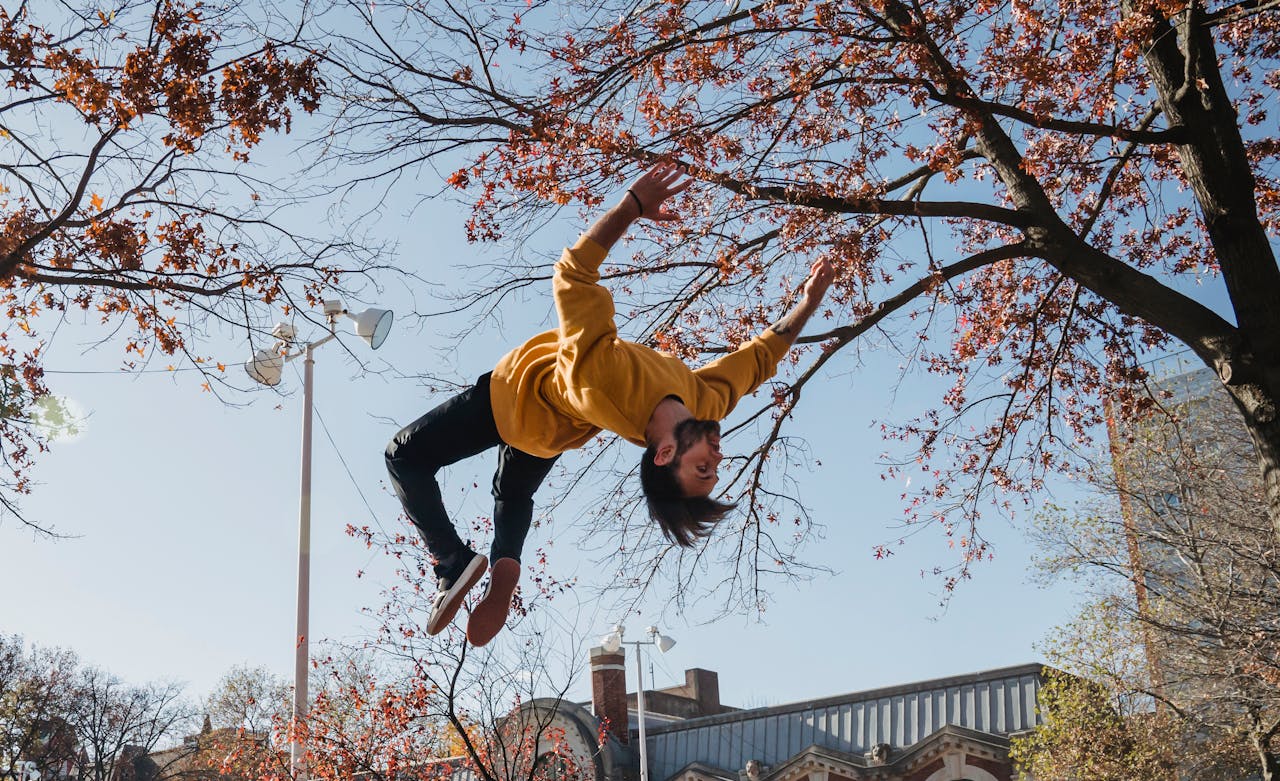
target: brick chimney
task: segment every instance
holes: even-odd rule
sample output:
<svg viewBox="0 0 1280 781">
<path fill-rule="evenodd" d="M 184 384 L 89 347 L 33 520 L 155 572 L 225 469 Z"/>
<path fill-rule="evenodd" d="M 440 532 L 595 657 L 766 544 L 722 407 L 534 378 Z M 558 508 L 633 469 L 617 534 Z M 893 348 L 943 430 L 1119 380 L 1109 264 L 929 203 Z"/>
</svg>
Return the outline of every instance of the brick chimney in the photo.
<svg viewBox="0 0 1280 781">
<path fill-rule="evenodd" d="M 625 647 L 610 653 L 600 646 L 590 649 L 593 711 L 596 717 L 608 725 L 609 732 L 622 744 L 628 744 L 629 730 L 625 667 Z"/>
<path fill-rule="evenodd" d="M 689 697 L 697 702 L 701 715 L 714 715 L 722 712 L 719 693 L 718 680 L 718 674 L 714 671 L 698 668 L 692 668 L 685 671 L 686 682 L 685 687 Z"/>
</svg>

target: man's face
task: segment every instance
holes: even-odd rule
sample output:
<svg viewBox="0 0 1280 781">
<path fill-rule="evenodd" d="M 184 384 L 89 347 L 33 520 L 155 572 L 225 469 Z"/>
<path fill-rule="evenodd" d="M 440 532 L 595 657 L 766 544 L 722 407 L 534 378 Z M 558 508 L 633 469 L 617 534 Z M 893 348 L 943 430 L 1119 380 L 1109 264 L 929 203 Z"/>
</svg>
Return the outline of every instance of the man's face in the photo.
<svg viewBox="0 0 1280 781">
<path fill-rule="evenodd" d="M 720 448 L 720 427 L 717 421 L 691 419 L 681 422 L 676 428 L 675 434 L 678 442 L 678 465 L 676 469 L 676 477 L 686 497 L 704 497 L 710 495 L 718 481 L 718 467 L 723 458 Z"/>
</svg>

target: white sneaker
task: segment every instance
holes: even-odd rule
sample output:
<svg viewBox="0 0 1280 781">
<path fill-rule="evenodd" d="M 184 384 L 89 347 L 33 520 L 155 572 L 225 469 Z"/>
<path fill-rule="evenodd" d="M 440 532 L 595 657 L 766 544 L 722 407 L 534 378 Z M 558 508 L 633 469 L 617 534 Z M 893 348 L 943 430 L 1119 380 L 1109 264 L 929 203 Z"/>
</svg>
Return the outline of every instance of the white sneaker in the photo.
<svg viewBox="0 0 1280 781">
<path fill-rule="evenodd" d="M 442 576 L 438 582 L 438 590 L 433 600 L 431 612 L 426 627 L 427 635 L 436 635 L 450 624 L 463 603 L 465 596 L 479 581 L 487 569 L 488 562 L 486 557 L 472 552 L 470 560 L 466 562 L 455 577 Z"/>
</svg>

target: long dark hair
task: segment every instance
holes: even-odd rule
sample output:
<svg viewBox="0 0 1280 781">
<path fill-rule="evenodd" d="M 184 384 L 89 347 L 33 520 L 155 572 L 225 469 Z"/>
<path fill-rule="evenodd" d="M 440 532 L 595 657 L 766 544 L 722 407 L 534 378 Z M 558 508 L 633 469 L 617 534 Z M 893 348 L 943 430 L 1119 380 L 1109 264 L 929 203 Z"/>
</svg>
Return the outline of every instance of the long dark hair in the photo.
<svg viewBox="0 0 1280 781">
<path fill-rule="evenodd" d="M 659 526 L 667 539 L 683 547 L 691 547 L 700 539 L 709 535 L 715 524 L 726 516 L 736 506 L 704 496 L 685 497 L 677 478 L 677 472 L 683 453 L 707 433 L 719 433 L 719 422 L 690 418 L 676 425 L 674 432 L 677 444 L 676 454 L 668 464 L 659 466 L 655 462 L 657 447 L 651 443 L 645 450 L 640 466 L 640 478 L 650 516 Z"/>
</svg>

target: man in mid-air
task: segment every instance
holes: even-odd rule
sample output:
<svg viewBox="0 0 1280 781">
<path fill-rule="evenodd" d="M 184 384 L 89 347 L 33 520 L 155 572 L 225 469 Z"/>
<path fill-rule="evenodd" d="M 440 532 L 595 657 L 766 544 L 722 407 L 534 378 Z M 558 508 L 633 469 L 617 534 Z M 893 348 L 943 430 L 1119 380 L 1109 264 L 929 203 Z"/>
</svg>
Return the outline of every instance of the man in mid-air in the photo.
<svg viewBox="0 0 1280 781">
<path fill-rule="evenodd" d="M 639 472 L 650 514 L 670 541 L 691 547 L 734 507 L 712 498 L 721 460 L 719 423 L 744 396 L 769 378 L 825 295 L 835 273 L 827 261 L 814 262 L 798 303 L 776 323 L 738 349 L 694 370 L 677 358 L 617 337 L 612 296 L 600 283 L 599 268 L 608 252 L 637 218 L 669 223 L 679 219 L 666 202 L 693 183 L 681 166 L 665 162 L 651 168 L 563 254 L 554 267 L 553 293 L 560 326 L 535 336 L 503 357 L 491 372 L 400 431 L 385 450 L 393 488 L 432 555 L 439 586 L 425 630 L 434 636 L 449 625 L 469 592 L 489 568 L 490 586 L 470 614 L 466 634 L 472 645 L 485 646 L 503 627 L 520 574 L 520 554 L 533 517 L 533 496 L 560 453 L 583 446 L 603 428 L 645 448 Z M 435 472 L 445 466 L 497 446 L 498 462 L 492 487 L 494 536 L 488 560 L 462 542 L 443 504 Z"/>
</svg>

